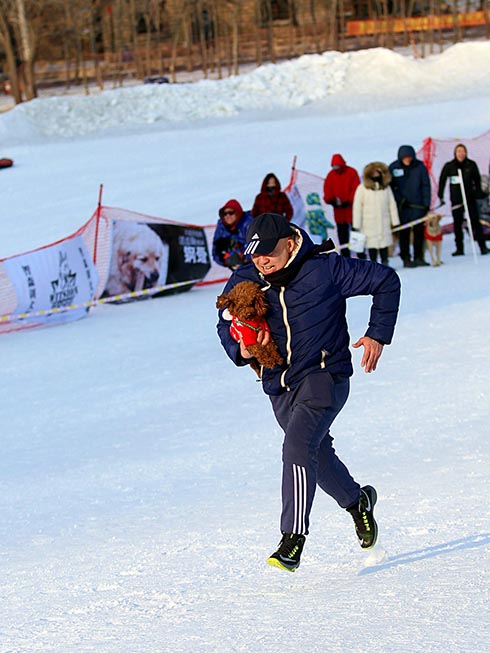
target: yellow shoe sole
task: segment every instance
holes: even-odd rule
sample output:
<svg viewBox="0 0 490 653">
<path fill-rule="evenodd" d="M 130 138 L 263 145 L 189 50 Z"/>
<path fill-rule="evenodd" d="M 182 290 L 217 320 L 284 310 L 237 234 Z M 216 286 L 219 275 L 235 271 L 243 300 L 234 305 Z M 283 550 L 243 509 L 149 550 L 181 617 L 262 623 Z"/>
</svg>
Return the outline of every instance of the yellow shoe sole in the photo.
<svg viewBox="0 0 490 653">
<path fill-rule="evenodd" d="M 293 573 L 296 571 L 297 567 L 291 569 L 283 565 L 280 561 L 275 558 L 270 557 L 267 561 L 266 561 L 268 565 Z"/>
</svg>

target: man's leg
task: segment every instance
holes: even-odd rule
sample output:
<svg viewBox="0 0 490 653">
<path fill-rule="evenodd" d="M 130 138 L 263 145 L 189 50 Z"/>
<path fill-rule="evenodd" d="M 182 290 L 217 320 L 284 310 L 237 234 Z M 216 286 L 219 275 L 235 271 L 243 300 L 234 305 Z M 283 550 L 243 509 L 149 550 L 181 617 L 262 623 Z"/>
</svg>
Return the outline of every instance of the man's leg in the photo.
<svg viewBox="0 0 490 653">
<path fill-rule="evenodd" d="M 414 252 L 414 260 L 418 262 L 424 261 L 424 223 L 419 223 L 421 224 L 414 225 L 413 229 L 414 239 L 414 246 L 413 244 Z"/>
<path fill-rule="evenodd" d="M 456 250 L 453 255 L 460 255 L 464 254 L 464 244 L 463 227 L 464 211 L 464 207 L 461 207 L 452 211 L 454 226 L 454 233 Z"/>
<path fill-rule="evenodd" d="M 346 223 L 337 223 L 337 232 L 340 246 L 349 242 L 350 232 L 350 225 Z M 342 248 L 340 251 L 343 256 L 349 258 L 350 256 L 350 252 L 349 248 Z"/>
<path fill-rule="evenodd" d="M 345 403 L 349 390 L 349 379 L 335 384 L 328 373 L 319 373 L 307 377 L 300 388 L 294 393 L 286 393 L 279 398 L 271 398 L 276 416 L 285 433 L 283 448 L 283 466 L 281 531 L 287 533 L 308 534 L 309 526 L 309 517 L 317 484 L 319 468 L 319 460 L 323 485 L 329 488 L 331 494 L 344 508 L 359 500 L 360 487 L 352 478 L 346 468 L 336 455 L 329 438 L 329 428 Z"/>
<path fill-rule="evenodd" d="M 406 228 L 399 231 L 399 240 L 400 256 L 405 265 L 409 265 L 411 261 L 410 254 L 410 229 Z"/>
</svg>

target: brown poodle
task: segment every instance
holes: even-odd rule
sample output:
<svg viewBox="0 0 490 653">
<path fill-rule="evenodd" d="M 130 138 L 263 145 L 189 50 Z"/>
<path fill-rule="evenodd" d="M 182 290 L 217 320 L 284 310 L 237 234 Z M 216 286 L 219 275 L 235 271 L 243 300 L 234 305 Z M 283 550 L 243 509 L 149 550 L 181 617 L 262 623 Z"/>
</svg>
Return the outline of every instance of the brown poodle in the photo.
<svg viewBox="0 0 490 653">
<path fill-rule="evenodd" d="M 233 322 L 230 327 L 230 334 L 238 343 L 241 338 L 247 350 L 254 356 L 250 364 L 259 377 L 261 376 L 260 367 L 270 368 L 282 364 L 283 360 L 275 344 L 272 340 L 265 346 L 257 343 L 257 335 L 260 330 L 271 332 L 264 317 L 267 310 L 267 303 L 263 292 L 258 284 L 251 281 L 244 281 L 237 284 L 230 292 L 218 296 L 216 306 L 220 309 L 228 309 Z"/>
</svg>

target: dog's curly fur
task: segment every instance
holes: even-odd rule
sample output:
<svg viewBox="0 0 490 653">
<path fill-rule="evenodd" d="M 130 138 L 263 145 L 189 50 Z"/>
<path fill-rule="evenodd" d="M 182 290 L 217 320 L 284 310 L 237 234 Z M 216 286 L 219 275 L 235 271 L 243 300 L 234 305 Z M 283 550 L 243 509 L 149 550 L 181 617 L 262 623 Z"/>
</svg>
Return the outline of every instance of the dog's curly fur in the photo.
<svg viewBox="0 0 490 653">
<path fill-rule="evenodd" d="M 244 281 L 237 284 L 230 292 L 218 296 L 216 306 L 220 309 L 228 308 L 230 315 L 244 322 L 259 320 L 265 316 L 268 306 L 263 292 L 258 284 L 251 281 Z M 271 339 L 266 346 L 259 344 L 253 344 L 247 345 L 247 349 L 254 357 L 251 361 L 250 365 L 260 377 L 260 367 L 272 368 L 283 363 L 283 359 L 279 352 L 275 343 Z"/>
</svg>

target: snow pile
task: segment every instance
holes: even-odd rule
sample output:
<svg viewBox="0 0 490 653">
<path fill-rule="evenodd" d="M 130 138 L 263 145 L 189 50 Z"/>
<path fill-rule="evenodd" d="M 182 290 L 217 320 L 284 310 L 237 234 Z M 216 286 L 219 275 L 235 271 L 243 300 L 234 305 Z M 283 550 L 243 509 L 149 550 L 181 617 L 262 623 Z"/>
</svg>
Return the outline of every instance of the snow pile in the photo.
<svg viewBox="0 0 490 653">
<path fill-rule="evenodd" d="M 326 106 L 330 112 L 361 112 L 366 110 L 366 95 L 370 95 L 369 109 L 445 100 L 488 92 L 490 85 L 490 70 L 487 63 L 490 58 L 490 42 L 474 42 L 455 45 L 441 54 L 422 59 L 415 59 L 381 48 L 350 53 L 326 52 L 320 55 L 308 55 L 276 65 L 267 64 L 246 74 L 218 81 L 204 80 L 192 84 L 143 85 L 108 91 L 92 96 L 52 97 L 23 104 L 0 118 L 0 134 L 5 142 L 14 136 L 30 138 L 36 133 L 42 136 L 68 137 L 124 127 L 135 127 L 157 123 L 178 123 L 228 117 L 252 111 L 271 112 L 281 109 L 293 109 L 321 101 L 328 101 Z"/>
</svg>

